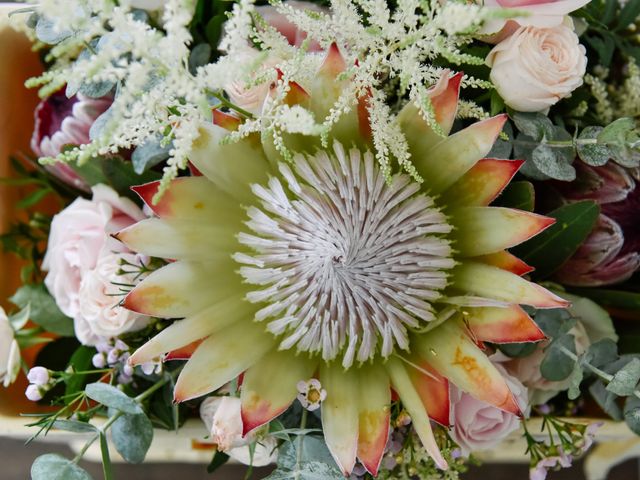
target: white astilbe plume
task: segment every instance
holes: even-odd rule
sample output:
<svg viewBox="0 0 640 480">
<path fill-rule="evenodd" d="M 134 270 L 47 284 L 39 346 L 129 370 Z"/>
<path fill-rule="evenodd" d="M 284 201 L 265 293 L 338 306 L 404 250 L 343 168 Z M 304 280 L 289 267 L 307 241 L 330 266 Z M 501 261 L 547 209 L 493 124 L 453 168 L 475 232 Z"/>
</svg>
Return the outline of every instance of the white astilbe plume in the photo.
<svg viewBox="0 0 640 480">
<path fill-rule="evenodd" d="M 349 66 L 342 76 L 344 90 L 325 118 L 314 118 L 312 112 L 284 105 L 289 82 L 295 82 L 304 87 L 313 82 L 322 54 L 306 54 L 308 40 L 299 48 L 292 47 L 278 31 L 267 25 L 256 12 L 252 0 L 241 0 L 234 5 L 219 47 L 225 54 L 214 63 L 199 67 L 194 75 L 189 66 L 191 39 L 189 27 L 197 0 L 168 0 L 158 21 L 164 30 L 154 29 L 125 3 L 120 5 L 112 0 L 41 0 L 38 4 L 39 15 L 58 36 L 48 56 L 54 65 L 44 75 L 30 81 L 30 86 L 41 86 L 40 95 L 46 96 L 66 85 L 71 95 L 84 85 L 106 82 L 117 86 L 114 102 L 92 131 L 92 143 L 64 152 L 55 160 L 85 162 L 96 156 L 134 148 L 159 136 L 172 145 L 159 194 L 186 164 L 199 122 L 210 119 L 211 108 L 226 86 L 239 79 L 254 83 L 267 82 L 275 84 L 261 113 L 254 118 L 247 119 L 228 141 L 257 132 L 272 138 L 276 148 L 286 160 L 292 158 L 283 139 L 286 132 L 320 136 L 326 146 L 331 127 L 356 106 L 358 97 L 371 92 L 369 108 L 375 153 L 386 178 L 390 181 L 393 159 L 416 180 L 420 180 L 412 166 L 406 143 L 394 117 L 396 109 L 389 106 L 388 96 L 409 98 L 420 106 L 424 118 L 434 124 L 427 92 L 442 74 L 442 68 L 433 65 L 433 58 L 443 57 L 456 63 L 481 63 L 483 59 L 462 53 L 460 49 L 472 40 L 470 34 L 486 20 L 504 14 L 475 5 L 453 2 L 442 5 L 437 1 L 401 0 L 393 14 L 384 0 L 332 0 L 330 13 L 301 11 L 285 3 L 275 2 L 281 12 L 324 48 L 336 41 Z M 282 75 L 276 82 L 271 71 L 260 71 L 260 62 L 247 60 L 246 51 L 259 44 L 265 57 L 276 58 Z M 489 83 L 467 77 L 462 86 L 487 89 Z M 470 104 L 462 112 L 475 117 L 483 116 L 477 106 Z"/>
</svg>

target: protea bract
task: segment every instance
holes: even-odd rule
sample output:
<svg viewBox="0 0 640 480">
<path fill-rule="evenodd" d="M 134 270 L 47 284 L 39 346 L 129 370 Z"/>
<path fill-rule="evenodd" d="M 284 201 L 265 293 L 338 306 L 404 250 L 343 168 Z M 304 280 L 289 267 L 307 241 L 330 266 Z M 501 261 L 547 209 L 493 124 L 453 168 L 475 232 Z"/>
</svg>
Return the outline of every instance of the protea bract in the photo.
<svg viewBox="0 0 640 480">
<path fill-rule="evenodd" d="M 544 230 L 553 220 L 528 212 L 488 206 L 515 174 L 522 162 L 483 158 L 491 148 L 505 121 L 504 115 L 486 119 L 444 138 L 433 130 L 410 103 L 398 115 L 422 184 L 399 172 L 386 179 L 367 147 L 369 131 L 366 104 L 336 123 L 326 149 L 314 138 L 291 134 L 286 140 L 295 154 L 290 162 L 280 161 L 268 138 L 255 135 L 236 143 L 219 142 L 240 121 L 216 111 L 213 125 L 203 125 L 190 159 L 203 176 L 176 179 L 156 205 L 151 200 L 160 185 L 154 182 L 135 189 L 156 215 L 118 233 L 117 239 L 143 254 L 175 260 L 146 278 L 126 297 L 125 306 L 143 314 L 178 319 L 136 351 L 130 360 L 136 365 L 168 353 L 170 358 L 190 356 L 175 385 L 175 401 L 183 401 L 208 394 L 244 372 L 241 389 L 242 413 L 245 434 L 283 413 L 297 396 L 296 383 L 316 375 L 328 394 L 322 406 L 323 435 L 339 467 L 348 475 L 357 459 L 375 476 L 388 438 L 392 388 L 399 395 L 424 445 L 441 469 L 447 466 L 435 442 L 430 421 L 449 424 L 449 382 L 487 402 L 516 415 L 520 411 L 504 379 L 482 351 L 482 343 L 539 341 L 544 335 L 519 304 L 553 309 L 567 304 L 562 299 L 520 276 L 531 269 L 505 250 Z M 292 85 L 287 99 L 323 118 L 339 94 L 345 63 L 336 46 L 331 47 L 312 86 Z M 430 97 L 437 122 L 446 135 L 451 129 L 457 106 L 461 76 L 445 77 Z"/>
</svg>

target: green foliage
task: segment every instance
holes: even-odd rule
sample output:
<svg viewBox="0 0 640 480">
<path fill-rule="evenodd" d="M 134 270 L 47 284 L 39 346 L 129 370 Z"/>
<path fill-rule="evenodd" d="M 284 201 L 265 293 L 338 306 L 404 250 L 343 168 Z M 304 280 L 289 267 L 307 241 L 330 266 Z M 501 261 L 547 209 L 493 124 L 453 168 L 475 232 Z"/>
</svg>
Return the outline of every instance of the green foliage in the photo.
<svg viewBox="0 0 640 480">
<path fill-rule="evenodd" d="M 81 373 L 75 375 L 75 372 L 83 372 L 92 368 L 92 358 L 96 351 L 94 348 L 84 346 L 80 346 L 73 354 L 70 359 L 68 368 L 66 370 L 71 372 L 65 379 L 66 386 L 65 393 L 66 396 L 70 396 L 76 393 L 84 390 L 85 383 L 88 381 L 89 375 Z"/>
<path fill-rule="evenodd" d="M 31 480 L 92 480 L 92 477 L 83 469 L 73 462 L 57 454 L 46 454 L 36 458 L 31 469 Z"/>
<path fill-rule="evenodd" d="M 633 394 L 640 379 L 640 359 L 636 358 L 632 358 L 624 367 L 617 371 L 612 379 L 607 386 L 607 390 L 619 396 L 628 396 Z"/>
<path fill-rule="evenodd" d="M 143 413 L 137 414 L 125 414 L 118 417 L 111 426 L 111 432 L 112 440 L 117 451 L 127 462 L 136 464 L 142 463 L 151 444 L 153 437 L 153 426 L 147 416 Z"/>
<path fill-rule="evenodd" d="M 30 307 L 30 319 L 45 330 L 61 336 L 74 336 L 73 320 L 62 313 L 57 306 L 53 298 L 43 284 L 32 285 L 28 284 L 19 288 L 16 292 L 9 300 L 20 308 Z"/>
<path fill-rule="evenodd" d="M 159 179 L 161 175 L 153 171 L 144 171 L 141 175 L 135 172 L 133 164 L 117 156 L 101 157 L 93 158 L 81 165 L 70 163 L 70 167 L 90 185 L 95 185 L 101 183 L 112 187 L 119 195 L 127 197 L 135 201 L 138 201 L 137 195 L 129 189 L 132 185 L 136 185 L 151 182 Z"/>
<path fill-rule="evenodd" d="M 207 473 L 211 474 L 228 461 L 230 457 L 226 453 L 222 452 L 216 450 L 211 461 L 207 467 Z"/>
<path fill-rule="evenodd" d="M 300 435 L 295 437 L 293 441 L 285 441 L 279 449 L 277 468 L 267 479 L 274 480 L 296 479 L 301 480 L 340 480 L 344 478 L 334 461 L 323 439 L 319 437 L 308 435 Z"/>
<path fill-rule="evenodd" d="M 532 274 L 535 278 L 546 278 L 552 274 L 567 260 L 573 255 L 591 232 L 599 215 L 599 207 L 595 202 L 587 200 L 565 205 L 547 214 L 549 216 L 556 219 L 556 223 L 541 233 L 514 249 L 514 253 L 528 264 L 537 268 Z"/>
<path fill-rule="evenodd" d="M 527 181 L 516 181 L 509 184 L 498 198 L 494 201 L 493 205 L 518 209 L 528 211 L 533 211 L 535 204 L 535 192 L 533 184 Z"/>
<path fill-rule="evenodd" d="M 164 145 L 162 136 L 157 136 L 153 139 L 149 139 L 143 144 L 137 147 L 133 152 L 131 160 L 133 165 L 133 169 L 136 174 L 141 175 L 147 170 L 169 158 L 169 152 L 172 147 L 171 143 Z"/>
<path fill-rule="evenodd" d="M 130 414 L 139 414 L 143 413 L 142 409 L 136 401 L 114 386 L 104 383 L 93 383 L 86 386 L 85 392 L 88 397 L 108 407 Z"/>
<path fill-rule="evenodd" d="M 626 423 L 631 430 L 638 435 L 640 435 L 640 399 L 636 397 L 630 397 L 625 401 L 624 410 L 624 419 Z"/>
</svg>

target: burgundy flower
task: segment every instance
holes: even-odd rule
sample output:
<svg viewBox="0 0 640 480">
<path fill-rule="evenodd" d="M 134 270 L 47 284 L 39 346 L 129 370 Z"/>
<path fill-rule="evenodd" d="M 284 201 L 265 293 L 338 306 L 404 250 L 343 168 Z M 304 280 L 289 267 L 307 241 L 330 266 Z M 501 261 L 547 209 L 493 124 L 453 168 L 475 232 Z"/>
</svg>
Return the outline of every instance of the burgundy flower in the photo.
<svg viewBox="0 0 640 480">
<path fill-rule="evenodd" d="M 79 94 L 68 99 L 62 90 L 41 101 L 35 111 L 35 126 L 31 141 L 31 147 L 34 153 L 40 157 L 55 157 L 61 153 L 66 146 L 86 144 L 90 142 L 89 132 L 91 127 L 97 118 L 108 109 L 113 100 L 107 97 L 95 99 Z M 82 190 L 89 191 L 89 187 L 74 171 L 71 167 L 63 163 L 59 163 L 47 167 L 49 171 L 66 183 Z"/>
<path fill-rule="evenodd" d="M 582 286 L 598 286 L 619 283 L 629 279 L 640 267 L 640 223 L 638 219 L 640 208 L 640 169 L 627 169 L 610 162 L 603 167 L 593 167 L 577 163 L 578 177 L 576 181 L 561 188 L 563 196 L 570 200 L 593 199 L 601 205 L 601 214 L 593 230 L 585 242 L 568 262 L 564 264 L 557 274 L 558 279 L 567 285 Z"/>
</svg>

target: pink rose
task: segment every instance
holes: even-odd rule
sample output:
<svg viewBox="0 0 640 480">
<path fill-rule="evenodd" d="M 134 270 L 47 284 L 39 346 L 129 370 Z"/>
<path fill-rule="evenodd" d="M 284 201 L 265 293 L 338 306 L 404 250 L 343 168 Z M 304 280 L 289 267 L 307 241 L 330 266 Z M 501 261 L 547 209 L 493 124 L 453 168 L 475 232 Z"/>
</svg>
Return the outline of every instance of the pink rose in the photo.
<svg viewBox="0 0 640 480">
<path fill-rule="evenodd" d="M 45 284 L 62 312 L 67 316 L 77 319 L 80 313 L 80 293 L 81 283 L 87 272 L 95 269 L 102 251 L 119 252 L 127 251 L 123 245 L 110 237 L 111 233 L 118 231 L 145 218 L 143 212 L 131 200 L 118 196 L 116 192 L 109 187 L 102 185 L 98 185 L 92 188 L 94 198 L 90 201 L 80 197 L 55 216 L 52 222 L 47 251 L 43 263 L 43 270 L 48 271 Z"/>
<path fill-rule="evenodd" d="M 209 433 L 211 439 L 217 446 L 218 450 L 222 451 L 237 461 L 247 465 L 264 466 L 274 462 L 277 456 L 277 442 L 275 438 L 268 436 L 260 438 L 261 429 L 251 431 L 243 438 L 242 434 L 243 426 L 241 415 L 241 398 L 227 396 L 207 397 L 200 406 L 200 415 Z M 250 444 L 256 442 L 252 458 Z"/>
<path fill-rule="evenodd" d="M 562 24 L 551 28 L 521 27 L 510 36 L 494 47 L 487 57 L 486 62 L 491 68 L 490 78 L 496 89 L 507 105 L 521 112 L 537 112 L 546 110 L 563 98 L 567 97 L 582 84 L 587 62 L 586 52 L 572 28 Z"/>
<path fill-rule="evenodd" d="M 72 145 L 76 146 L 90 143 L 89 131 L 96 119 L 110 107 L 112 100 L 108 97 L 95 99 L 79 94 L 68 99 L 62 90 L 40 102 L 35 111 L 35 125 L 31 141 L 31 147 L 34 153 L 40 157 L 55 157 L 60 154 L 65 146 Z M 69 165 L 59 162 L 46 168 L 64 182 L 77 188 L 86 191 L 90 190 L 89 186 L 75 172 Z"/>
<path fill-rule="evenodd" d="M 114 253 L 108 248 L 103 248 L 98 258 L 95 268 L 85 273 L 81 281 L 79 293 L 79 313 L 75 319 L 75 327 L 76 335 L 83 344 L 93 345 L 105 338 L 115 338 L 127 332 L 139 330 L 149 323 L 150 318 L 133 312 L 118 305 L 122 297 L 117 296 L 122 293 L 117 284 L 134 284 L 135 274 L 121 274 L 121 260 L 125 260 L 130 264 L 140 264 L 140 257 L 132 253 Z M 126 267 L 130 270 L 134 267 Z"/>
<path fill-rule="evenodd" d="M 512 432 L 519 428 L 520 420 L 517 416 L 499 409 L 491 405 L 481 401 L 451 385 L 451 422 L 453 426 L 450 432 L 452 438 L 458 445 L 465 456 L 474 451 L 490 449 L 502 441 Z M 524 413 L 528 407 L 527 388 L 516 378 L 509 374 L 501 364 L 494 362 L 495 366 L 501 371 L 517 402 Z"/>
<path fill-rule="evenodd" d="M 504 19 L 495 19 L 487 22 L 483 28 L 483 33 L 490 34 L 495 34 L 499 31 L 498 36 L 492 39 L 492 43 L 497 42 L 503 39 L 514 31 L 520 26 L 532 26 L 542 28 L 554 27 L 563 23 L 565 16 L 589 3 L 592 0 L 484 0 L 484 6 L 492 8 L 511 9 L 521 11 L 527 11 L 529 15 L 515 18 L 510 20 Z"/>
<path fill-rule="evenodd" d="M 287 17 L 279 12 L 277 8 L 272 6 L 261 6 L 255 9 L 260 14 L 269 25 L 273 27 L 286 37 L 290 45 L 299 47 L 306 38 L 307 34 L 299 29 L 296 25 L 289 21 Z M 317 12 L 322 13 L 328 13 L 328 9 L 322 7 L 314 3 L 302 1 L 291 0 L 286 2 L 286 5 L 296 10 Z M 311 41 L 309 47 L 308 51 L 320 51 L 322 47 L 315 41 Z"/>
</svg>

